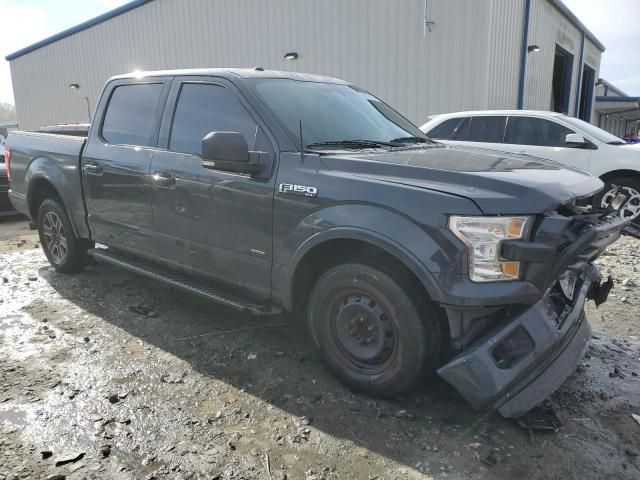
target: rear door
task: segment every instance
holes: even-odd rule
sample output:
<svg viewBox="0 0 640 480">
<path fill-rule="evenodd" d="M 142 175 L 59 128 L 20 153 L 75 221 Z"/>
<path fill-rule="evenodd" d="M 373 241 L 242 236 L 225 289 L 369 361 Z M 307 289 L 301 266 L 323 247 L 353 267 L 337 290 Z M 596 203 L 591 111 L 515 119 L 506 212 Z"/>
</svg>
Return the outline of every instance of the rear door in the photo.
<svg viewBox="0 0 640 480">
<path fill-rule="evenodd" d="M 276 143 L 258 116 L 231 82 L 213 77 L 181 77 L 174 81 L 169 98 L 169 107 L 164 115 L 159 148 L 152 159 L 151 174 L 153 181 L 153 209 L 156 252 L 160 258 L 189 272 L 206 276 L 250 291 L 258 296 L 266 298 L 271 294 L 272 227 Z M 210 165 L 204 168 L 201 157 L 203 137 L 213 131 L 237 132 L 244 135 L 250 150 L 265 152 L 273 159 L 272 166 L 258 177 L 212 169 Z"/>
<path fill-rule="evenodd" d="M 465 117 L 458 123 L 453 131 L 449 133 L 449 139 L 443 141 L 446 143 L 456 145 L 476 146 L 478 147 L 498 150 L 502 149 L 502 144 L 504 137 L 506 121 L 507 116 L 491 115 L 479 115 L 481 116 Z"/>
<path fill-rule="evenodd" d="M 587 148 L 578 148 L 568 147 L 565 141 L 566 135 L 577 132 L 566 126 L 545 118 L 525 116 L 510 116 L 507 125 L 504 142 L 502 149 L 516 153 L 522 153 L 552 160 L 587 171 L 590 163 L 591 149 Z"/>
<path fill-rule="evenodd" d="M 153 227 L 151 203 L 151 188 L 148 177 L 152 156 L 157 143 L 160 120 L 170 85 L 171 77 L 142 80 L 122 80 L 113 82 L 107 86 L 97 113 L 94 127 L 82 158 L 82 166 L 89 225 L 96 242 L 143 254 L 153 255 Z"/>
</svg>

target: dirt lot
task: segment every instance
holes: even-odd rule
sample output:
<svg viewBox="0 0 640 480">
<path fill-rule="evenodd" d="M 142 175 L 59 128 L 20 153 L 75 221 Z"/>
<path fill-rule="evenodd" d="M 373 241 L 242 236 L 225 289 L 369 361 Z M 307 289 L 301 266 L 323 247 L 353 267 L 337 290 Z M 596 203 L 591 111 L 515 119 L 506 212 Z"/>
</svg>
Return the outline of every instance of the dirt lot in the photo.
<svg viewBox="0 0 640 480">
<path fill-rule="evenodd" d="M 563 423 L 557 433 L 532 432 L 498 416 L 476 413 L 448 386 L 440 381 L 400 400 L 382 401 L 348 392 L 324 368 L 311 348 L 302 322 L 295 318 L 257 319 L 240 315 L 107 265 L 92 266 L 83 274 L 67 276 L 54 273 L 36 247 L 38 240 L 22 220 L 0 218 L 0 480 L 24 478 L 81 479 L 195 478 L 212 479 L 293 479 L 538 478 L 640 478 L 640 425 L 631 415 L 640 413 L 640 254 L 637 241 L 621 240 L 603 260 L 605 270 L 617 275 L 614 297 L 599 309 L 589 308 L 588 314 L 597 333 L 582 365 L 549 402 Z"/>
</svg>

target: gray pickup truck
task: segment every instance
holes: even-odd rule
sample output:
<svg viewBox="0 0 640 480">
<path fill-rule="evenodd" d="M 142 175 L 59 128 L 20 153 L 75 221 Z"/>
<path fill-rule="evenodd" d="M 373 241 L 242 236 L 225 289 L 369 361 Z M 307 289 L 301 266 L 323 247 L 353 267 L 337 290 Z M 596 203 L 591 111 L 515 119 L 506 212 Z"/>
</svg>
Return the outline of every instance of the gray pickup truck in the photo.
<svg viewBox="0 0 640 480">
<path fill-rule="evenodd" d="M 478 409 L 497 409 L 503 416 L 518 417 L 546 398 L 575 369 L 588 343 L 591 331 L 582 309 L 587 299 L 604 302 L 611 287 L 592 263 L 628 224 L 616 211 L 625 200 L 620 194 L 609 208 L 591 209 L 581 201 L 604 187 L 601 181 L 589 174 L 534 158 L 436 143 L 386 104 L 360 88 L 332 78 L 258 69 L 165 71 L 113 77 L 106 84 L 87 138 L 49 133 L 12 132 L 7 141 L 12 203 L 37 224 L 45 255 L 59 273 L 78 272 L 93 259 L 112 263 L 232 307 L 259 315 L 304 311 L 313 343 L 331 371 L 350 387 L 373 395 L 394 396 L 407 391 L 436 371 Z"/>
</svg>

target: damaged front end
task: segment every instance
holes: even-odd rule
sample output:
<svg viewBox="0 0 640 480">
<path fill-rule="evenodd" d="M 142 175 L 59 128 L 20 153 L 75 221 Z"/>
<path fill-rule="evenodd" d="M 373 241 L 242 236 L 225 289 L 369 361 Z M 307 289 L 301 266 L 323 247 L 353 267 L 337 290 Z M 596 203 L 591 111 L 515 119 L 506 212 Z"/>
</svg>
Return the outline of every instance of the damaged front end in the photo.
<svg viewBox="0 0 640 480">
<path fill-rule="evenodd" d="M 564 382 L 581 360 L 589 342 L 591 331 L 584 313 L 584 303 L 591 298 L 597 305 L 605 302 L 613 285 L 611 277 L 604 281 L 593 261 L 624 232 L 630 221 L 618 215 L 614 207 L 597 211 L 571 204 L 545 215 L 537 220 L 529 240 L 503 241 L 500 256 L 506 260 L 520 261 L 524 266 L 520 290 L 541 292 L 533 302 L 465 307 L 443 305 L 448 317 L 451 338 L 452 358 L 438 370 L 438 374 L 454 387 L 477 409 L 497 409 L 501 415 L 511 418 L 520 417 L 544 400 Z"/>
</svg>

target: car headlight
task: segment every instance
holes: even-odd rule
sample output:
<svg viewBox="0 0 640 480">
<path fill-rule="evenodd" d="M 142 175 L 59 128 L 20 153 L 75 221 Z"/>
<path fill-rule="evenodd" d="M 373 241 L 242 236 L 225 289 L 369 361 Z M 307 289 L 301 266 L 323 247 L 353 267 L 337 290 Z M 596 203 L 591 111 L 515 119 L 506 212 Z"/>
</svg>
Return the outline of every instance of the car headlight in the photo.
<svg viewBox="0 0 640 480">
<path fill-rule="evenodd" d="M 449 229 L 461 240 L 467 245 L 469 254 L 469 276 L 472 281 L 479 282 L 514 280 L 519 279 L 520 269 L 520 262 L 502 260 L 499 255 L 500 249 L 500 243 L 504 240 L 527 238 L 532 221 L 532 217 L 521 216 L 513 217 L 484 217 L 450 216 L 449 221 Z"/>
</svg>

